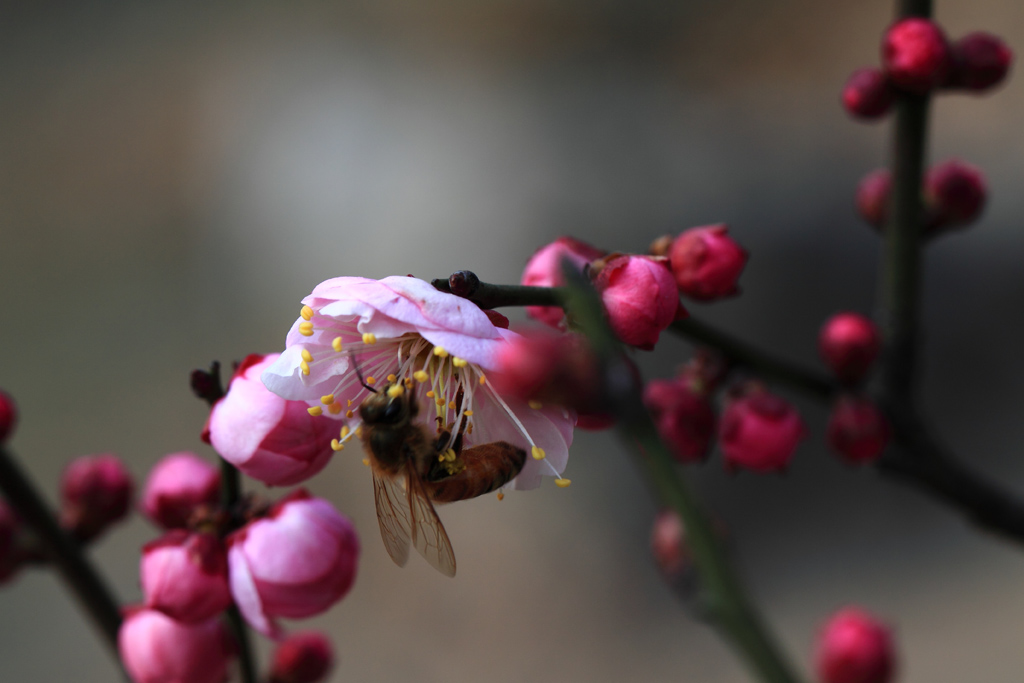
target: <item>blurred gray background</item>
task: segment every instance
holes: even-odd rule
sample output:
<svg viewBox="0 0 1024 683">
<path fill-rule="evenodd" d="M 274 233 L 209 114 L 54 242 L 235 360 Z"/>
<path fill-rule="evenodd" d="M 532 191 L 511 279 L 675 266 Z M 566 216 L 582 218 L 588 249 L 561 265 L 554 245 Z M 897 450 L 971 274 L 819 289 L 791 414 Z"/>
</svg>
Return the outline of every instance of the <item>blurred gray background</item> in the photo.
<svg viewBox="0 0 1024 683">
<path fill-rule="evenodd" d="M 4 7 L 0 27 L 0 385 L 18 398 L 23 420 L 11 446 L 52 500 L 61 465 L 74 455 L 112 451 L 124 457 L 139 480 L 163 453 L 191 449 L 214 457 L 198 438 L 206 412 L 186 387 L 190 369 L 281 348 L 302 297 L 320 280 L 337 275 L 440 277 L 465 267 L 494 282 L 515 282 L 533 249 L 564 233 L 612 250 L 641 251 L 659 234 L 724 220 L 752 254 L 740 298 L 692 311 L 789 358 L 817 364 L 814 339 L 824 317 L 839 309 L 872 310 L 878 240 L 851 211 L 854 183 L 885 160 L 889 126 L 851 123 L 837 103 L 848 72 L 876 60 L 880 33 L 892 16 L 891 2 L 445 0 L 431 3 L 385 0 L 327 7 L 320 3 L 177 4 L 101 3 Z M 330 631 L 340 658 L 334 681 L 743 681 L 747 674 L 715 635 L 684 612 L 661 581 L 646 551 L 654 506 L 625 453 L 607 436 L 579 433 L 567 472 L 574 485 L 468 502 L 441 510 L 460 562 L 458 579 L 445 580 L 416 558 L 402 571 L 389 561 L 377 534 L 369 476 L 356 454 L 342 453 L 310 486 L 355 520 L 365 545 L 359 578 L 351 595 L 323 617 L 302 623 Z M 1024 556 L 1021 549 L 972 530 L 959 516 L 873 471 L 846 468 L 822 446 L 824 410 L 800 402 L 812 430 L 787 477 L 725 476 L 718 456 L 689 472 L 703 500 L 732 527 L 742 573 L 794 659 L 807 670 L 816 630 L 832 610 L 849 603 L 864 605 L 896 626 L 905 682 L 1020 681 L 1024 670 Z M 983 222 L 928 249 L 924 401 L 943 438 L 976 467 L 1024 493 L 1022 398 L 1024 203 L 1024 89 L 1017 78 L 992 97 L 942 96 L 933 115 L 932 159 L 959 156 L 987 170 L 992 198 Z M 116 680 L 107 652 L 63 587 L 47 571 L 29 571 L 0 592 L 0 679 L 30 683 Z M 937 2 L 938 16 L 954 38 L 976 28 L 1000 32 L 1019 53 L 1024 35 L 1021 6 L 1013 0 Z M 138 600 L 137 550 L 157 532 L 137 515 L 90 549 L 124 602 Z M 666 340 L 657 353 L 637 355 L 648 377 L 670 373 L 691 351 L 682 341 Z"/>
</svg>

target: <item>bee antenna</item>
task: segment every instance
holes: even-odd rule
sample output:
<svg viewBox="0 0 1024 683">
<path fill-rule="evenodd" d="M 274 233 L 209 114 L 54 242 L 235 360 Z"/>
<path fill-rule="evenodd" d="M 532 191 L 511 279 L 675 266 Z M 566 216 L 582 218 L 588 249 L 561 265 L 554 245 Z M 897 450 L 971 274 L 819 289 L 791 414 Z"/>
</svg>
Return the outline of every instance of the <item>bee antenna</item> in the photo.
<svg viewBox="0 0 1024 683">
<path fill-rule="evenodd" d="M 353 353 L 349 350 L 349 355 L 354 369 L 360 381 L 361 385 L 371 393 L 378 393 L 376 389 L 367 384 L 363 376 L 359 365 L 355 358 Z"/>
</svg>

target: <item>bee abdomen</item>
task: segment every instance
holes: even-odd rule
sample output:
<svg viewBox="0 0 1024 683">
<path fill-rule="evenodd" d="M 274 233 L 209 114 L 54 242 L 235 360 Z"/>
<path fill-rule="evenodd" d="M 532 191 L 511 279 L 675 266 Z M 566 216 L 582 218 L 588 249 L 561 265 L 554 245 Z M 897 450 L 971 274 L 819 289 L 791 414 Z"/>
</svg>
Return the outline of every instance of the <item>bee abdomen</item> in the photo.
<svg viewBox="0 0 1024 683">
<path fill-rule="evenodd" d="M 526 452 L 522 449 L 505 442 L 492 442 L 463 450 L 459 456 L 465 466 L 463 470 L 457 474 L 432 482 L 424 481 L 429 497 L 436 502 L 444 503 L 470 499 L 498 489 L 519 474 L 525 464 Z"/>
</svg>

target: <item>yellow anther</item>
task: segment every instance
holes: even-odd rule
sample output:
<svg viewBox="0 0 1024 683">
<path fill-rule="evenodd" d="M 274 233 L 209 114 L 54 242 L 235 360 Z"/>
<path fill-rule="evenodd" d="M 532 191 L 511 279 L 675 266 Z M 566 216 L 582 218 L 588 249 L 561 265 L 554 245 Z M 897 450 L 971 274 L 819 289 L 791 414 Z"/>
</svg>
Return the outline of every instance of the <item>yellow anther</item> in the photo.
<svg viewBox="0 0 1024 683">
<path fill-rule="evenodd" d="M 535 445 L 532 448 L 532 457 L 537 460 L 543 460 L 546 456 L 546 452 L 541 448 Z"/>
<path fill-rule="evenodd" d="M 407 389 L 411 389 L 412 388 L 414 383 L 412 379 L 407 377 L 403 379 L 403 383 L 404 385 Z"/>
<path fill-rule="evenodd" d="M 307 321 L 311 320 L 314 314 L 314 310 L 307 305 L 303 305 L 300 311 L 300 314 L 303 319 Z"/>
<path fill-rule="evenodd" d="M 368 385 L 372 385 L 376 383 L 376 379 L 372 376 L 367 376 L 366 378 L 366 382 Z"/>
<path fill-rule="evenodd" d="M 329 414 L 336 415 L 340 414 L 343 409 L 340 403 L 334 402 L 327 407 Z"/>
<path fill-rule="evenodd" d="M 473 429 L 473 423 L 471 423 L 468 425 L 467 432 L 470 435 L 472 435 Z"/>
<path fill-rule="evenodd" d="M 337 439 L 332 439 L 331 444 L 330 444 L 333 451 L 338 452 L 344 449 L 344 445 Z"/>
<path fill-rule="evenodd" d="M 396 375 L 392 374 L 388 374 L 386 378 L 388 382 L 394 383 L 397 379 Z"/>
<path fill-rule="evenodd" d="M 376 343 L 377 339 L 374 333 L 363 333 L 362 338 L 363 343 L 368 345 L 372 345 Z"/>
<path fill-rule="evenodd" d="M 504 498 L 505 497 L 503 492 L 499 491 L 497 493 L 497 499 L 501 502 Z"/>
<path fill-rule="evenodd" d="M 444 454 L 440 454 L 438 457 L 438 461 L 440 462 L 444 462 L 445 460 L 445 456 Z"/>
<path fill-rule="evenodd" d="M 370 465 L 370 459 L 368 458 L 363 458 L 362 462 L 365 466 L 369 467 Z"/>
<path fill-rule="evenodd" d="M 541 402 L 533 400 L 528 401 L 528 405 L 531 409 L 538 410 L 544 406 Z"/>
<path fill-rule="evenodd" d="M 348 425 L 343 425 L 340 430 L 340 436 L 342 439 L 346 439 L 350 433 L 350 429 Z"/>
<path fill-rule="evenodd" d="M 311 353 L 307 349 L 303 349 L 300 354 L 303 360 L 308 363 L 313 362 L 313 357 Z"/>
<path fill-rule="evenodd" d="M 448 352 L 443 347 L 439 346 L 434 346 L 433 353 L 435 356 L 443 358 L 448 356 Z"/>
<path fill-rule="evenodd" d="M 298 328 L 300 333 L 304 336 L 313 336 L 313 322 L 306 322 L 300 323 Z"/>
<path fill-rule="evenodd" d="M 453 365 L 460 368 L 468 366 L 468 361 L 464 359 L 458 357 L 454 357 L 452 361 Z"/>
<path fill-rule="evenodd" d="M 446 459 L 450 462 L 456 460 L 457 456 L 454 449 L 449 448 L 444 454 Z"/>
<path fill-rule="evenodd" d="M 555 481 L 555 485 L 561 488 L 566 488 L 571 484 L 571 480 L 559 477 Z"/>
<path fill-rule="evenodd" d="M 482 385 L 486 384 L 487 380 L 485 375 L 481 374 L 479 378 L 479 384 Z"/>
<path fill-rule="evenodd" d="M 309 366 L 307 362 L 303 360 L 300 363 L 300 369 L 303 375 L 309 376 L 310 370 Z"/>
<path fill-rule="evenodd" d="M 327 395 L 321 396 L 320 400 L 322 404 L 328 406 L 335 402 L 335 397 L 332 393 Z"/>
<path fill-rule="evenodd" d="M 388 398 L 395 398 L 404 395 L 404 387 L 399 384 L 394 384 L 389 387 L 387 391 Z"/>
<path fill-rule="evenodd" d="M 337 352 L 341 352 L 343 348 L 342 339 L 339 335 L 333 339 L 331 344 L 333 349 Z"/>
<path fill-rule="evenodd" d="M 308 407 L 307 412 L 312 416 L 318 416 L 322 415 L 323 409 L 319 406 Z"/>
<path fill-rule="evenodd" d="M 450 401 L 448 405 L 448 408 L 452 410 L 454 410 L 456 409 L 456 405 L 454 401 Z"/>
<path fill-rule="evenodd" d="M 346 407 L 351 407 L 353 400 L 352 399 L 348 399 L 347 402 Z"/>
<path fill-rule="evenodd" d="M 347 410 L 346 413 L 346 417 L 351 419 L 352 418 L 354 417 L 354 412 L 351 410 Z"/>
<path fill-rule="evenodd" d="M 431 390 L 424 395 L 429 398 L 434 398 L 435 396 L 435 392 Z"/>
<path fill-rule="evenodd" d="M 437 398 L 436 400 L 435 398 L 435 403 L 439 406 L 443 406 L 445 405 L 445 401 L 441 398 Z"/>
<path fill-rule="evenodd" d="M 473 415 L 473 411 L 471 410 L 467 410 L 463 412 L 465 416 L 469 417 Z"/>
<path fill-rule="evenodd" d="M 419 370 L 415 372 L 414 371 L 413 376 L 418 382 L 422 383 L 428 381 L 429 377 L 428 373 L 422 370 Z"/>
<path fill-rule="evenodd" d="M 361 438 L 362 429 L 361 431 L 361 426 L 357 426 L 355 430 L 355 432 L 356 436 L 360 436 Z"/>
</svg>

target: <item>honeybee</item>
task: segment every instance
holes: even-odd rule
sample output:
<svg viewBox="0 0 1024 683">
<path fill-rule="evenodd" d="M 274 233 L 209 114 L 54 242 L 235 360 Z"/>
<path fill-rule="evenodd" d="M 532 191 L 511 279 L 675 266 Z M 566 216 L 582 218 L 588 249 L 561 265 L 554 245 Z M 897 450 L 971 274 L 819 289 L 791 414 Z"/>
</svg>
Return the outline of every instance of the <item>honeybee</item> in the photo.
<svg viewBox="0 0 1024 683">
<path fill-rule="evenodd" d="M 432 501 L 443 503 L 469 499 L 492 491 L 504 485 L 521 471 L 526 459 L 526 451 L 503 441 L 482 444 L 463 449 L 463 433 L 466 421 L 464 416 L 453 440 L 451 431 L 440 427 L 435 437 L 425 425 L 414 422 L 420 408 L 401 383 L 393 383 L 373 393 L 362 402 L 359 411 L 362 421 L 361 439 L 370 457 L 376 510 L 382 538 L 387 552 L 397 565 L 404 566 L 408 558 L 410 541 L 429 564 L 446 576 L 455 576 L 456 562 L 449 539 Z M 461 405 L 461 391 L 455 402 Z"/>
</svg>

